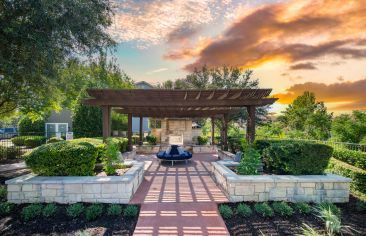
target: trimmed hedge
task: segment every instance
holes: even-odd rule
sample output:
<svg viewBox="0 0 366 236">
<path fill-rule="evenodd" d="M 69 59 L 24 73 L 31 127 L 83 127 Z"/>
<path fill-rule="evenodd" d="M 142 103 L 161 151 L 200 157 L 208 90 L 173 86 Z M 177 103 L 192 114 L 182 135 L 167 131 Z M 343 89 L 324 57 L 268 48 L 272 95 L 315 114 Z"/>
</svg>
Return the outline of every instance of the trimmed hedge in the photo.
<svg viewBox="0 0 366 236">
<path fill-rule="evenodd" d="M 34 148 L 46 143 L 47 138 L 43 136 L 29 136 L 27 137 L 26 137 L 24 141 L 24 145 L 29 148 Z"/>
<path fill-rule="evenodd" d="M 18 129 L 19 133 L 21 136 L 28 135 L 44 135 L 45 129 L 45 120 L 43 119 L 41 119 L 33 121 L 27 116 L 23 116 L 19 121 L 18 124 Z"/>
<path fill-rule="evenodd" d="M 333 149 L 332 147 L 322 144 L 313 143 L 309 142 L 287 141 L 282 141 L 280 142 L 274 142 L 264 149 L 262 154 L 263 160 L 267 168 L 272 172 L 276 174 L 290 174 L 294 175 L 319 174 L 323 174 L 332 155 Z"/>
<path fill-rule="evenodd" d="M 366 170 L 366 153 L 364 152 L 351 150 L 345 149 L 336 148 L 333 153 L 333 157 L 339 160 L 347 163 L 356 167 Z"/>
<path fill-rule="evenodd" d="M 89 176 L 94 175 L 94 170 L 98 151 L 96 147 L 90 143 L 82 140 L 73 140 L 72 142 L 68 141 L 46 144 L 36 148 L 29 154 L 25 157 L 25 161 L 28 167 L 36 174 L 46 176 Z"/>
<path fill-rule="evenodd" d="M 25 139 L 29 136 L 19 136 L 11 138 L 12 143 L 16 146 L 24 146 L 25 144 Z"/>
<path fill-rule="evenodd" d="M 0 146 L 0 160 L 13 159 L 20 155 L 20 149 L 16 147 L 12 146 L 13 147 L 8 147 Z"/>
<path fill-rule="evenodd" d="M 356 167 L 348 164 L 342 161 L 338 160 L 334 158 L 331 158 L 331 159 L 328 166 L 327 171 L 332 173 L 351 178 L 352 179 L 351 186 L 351 190 L 353 190 L 358 191 L 362 193 L 366 193 L 366 171 Z"/>
</svg>

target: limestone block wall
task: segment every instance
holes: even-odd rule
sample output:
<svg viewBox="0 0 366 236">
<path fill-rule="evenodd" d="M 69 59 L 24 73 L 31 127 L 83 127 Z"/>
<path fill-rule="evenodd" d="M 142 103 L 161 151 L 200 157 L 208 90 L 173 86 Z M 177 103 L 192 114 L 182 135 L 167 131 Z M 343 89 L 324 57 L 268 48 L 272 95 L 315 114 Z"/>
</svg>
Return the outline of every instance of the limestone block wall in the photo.
<svg viewBox="0 0 366 236">
<path fill-rule="evenodd" d="M 191 144 L 192 142 L 192 120 L 190 119 L 163 119 L 161 122 L 161 142 L 164 143 L 168 143 L 170 135 L 175 136 L 183 136 L 183 143 L 186 144 Z"/>
<path fill-rule="evenodd" d="M 143 180 L 144 172 L 144 162 L 131 161 L 132 167 L 122 176 L 108 176 L 104 177 L 90 176 L 37 176 L 30 174 L 22 176 L 6 181 L 8 193 L 8 201 L 14 203 L 54 202 L 59 203 L 91 202 L 110 203 L 128 203 Z"/>
<path fill-rule="evenodd" d="M 336 175 L 331 174 L 321 175 L 304 175 L 300 176 L 286 175 L 250 175 L 246 176 L 242 175 L 238 175 L 229 169 L 227 166 L 233 163 L 230 161 L 219 161 L 212 164 L 212 171 L 215 180 L 225 193 L 231 202 L 250 201 L 258 202 L 271 201 L 307 202 L 318 202 L 327 201 L 336 203 L 349 202 L 349 192 L 351 179 Z"/>
</svg>

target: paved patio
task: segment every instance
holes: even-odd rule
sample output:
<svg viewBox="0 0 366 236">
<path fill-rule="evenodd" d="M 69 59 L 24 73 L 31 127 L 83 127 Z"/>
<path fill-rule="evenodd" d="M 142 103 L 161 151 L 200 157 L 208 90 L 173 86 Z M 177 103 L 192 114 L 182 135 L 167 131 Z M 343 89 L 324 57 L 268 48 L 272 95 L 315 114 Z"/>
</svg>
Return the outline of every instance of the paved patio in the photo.
<svg viewBox="0 0 366 236">
<path fill-rule="evenodd" d="M 141 204 L 141 211 L 134 234 L 138 236 L 147 235 L 220 235 L 229 235 L 223 220 L 217 210 L 217 203 L 227 201 L 226 197 L 216 185 L 210 175 L 211 167 L 211 162 L 217 160 L 217 154 L 195 154 L 191 162 L 187 164 L 183 162 L 177 162 L 173 167 L 167 162 L 160 165 L 154 156 L 146 156 L 140 155 L 137 159 L 146 161 L 146 169 L 145 178 L 130 203 Z"/>
</svg>

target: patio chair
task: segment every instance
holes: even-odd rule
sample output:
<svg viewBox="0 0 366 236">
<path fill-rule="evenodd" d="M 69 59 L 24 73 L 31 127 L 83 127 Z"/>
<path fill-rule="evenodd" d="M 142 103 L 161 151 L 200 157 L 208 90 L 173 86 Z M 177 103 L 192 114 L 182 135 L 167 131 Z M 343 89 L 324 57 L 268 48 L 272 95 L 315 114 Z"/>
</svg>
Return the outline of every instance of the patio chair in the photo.
<svg viewBox="0 0 366 236">
<path fill-rule="evenodd" d="M 192 153 L 189 152 L 184 150 L 183 148 L 178 146 L 179 145 L 172 145 L 165 151 L 161 151 L 156 154 L 157 158 L 161 161 L 171 161 L 173 167 L 174 161 L 184 161 L 187 163 L 189 159 L 193 158 L 192 157 Z"/>
</svg>

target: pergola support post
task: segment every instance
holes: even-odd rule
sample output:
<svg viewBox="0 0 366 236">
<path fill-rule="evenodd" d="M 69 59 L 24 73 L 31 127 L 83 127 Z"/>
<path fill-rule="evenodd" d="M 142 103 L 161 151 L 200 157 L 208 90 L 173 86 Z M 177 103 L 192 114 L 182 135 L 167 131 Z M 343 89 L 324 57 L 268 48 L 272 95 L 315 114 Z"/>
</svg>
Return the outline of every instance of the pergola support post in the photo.
<svg viewBox="0 0 366 236">
<path fill-rule="evenodd" d="M 109 106 L 102 106 L 102 123 L 103 137 L 103 141 L 106 142 L 106 139 L 110 136 L 111 132 L 111 107 Z"/>
<path fill-rule="evenodd" d="M 247 106 L 248 117 L 247 121 L 246 134 L 246 139 L 248 142 L 249 143 L 253 143 L 255 139 L 255 117 L 256 107 L 254 106 Z"/>
<path fill-rule="evenodd" d="M 228 151 L 228 139 L 227 135 L 228 131 L 228 114 L 224 114 L 223 118 L 222 131 L 223 131 L 222 134 L 223 135 L 222 140 L 222 144 L 223 150 Z"/>
<path fill-rule="evenodd" d="M 132 115 L 130 112 L 128 115 L 128 130 L 127 134 L 128 142 L 128 150 L 131 151 L 133 150 L 132 143 Z"/>
<path fill-rule="evenodd" d="M 212 145 L 215 145 L 215 130 L 214 117 L 211 117 L 211 141 Z"/>
<path fill-rule="evenodd" d="M 139 118 L 140 123 L 139 121 L 139 144 L 140 146 L 143 145 L 143 118 L 141 115 Z"/>
</svg>

